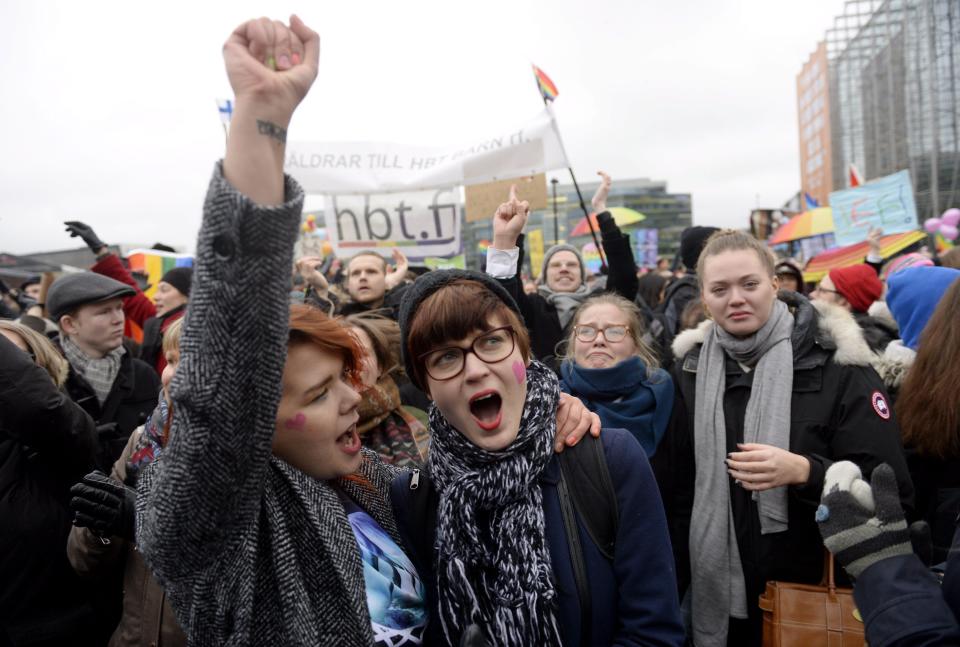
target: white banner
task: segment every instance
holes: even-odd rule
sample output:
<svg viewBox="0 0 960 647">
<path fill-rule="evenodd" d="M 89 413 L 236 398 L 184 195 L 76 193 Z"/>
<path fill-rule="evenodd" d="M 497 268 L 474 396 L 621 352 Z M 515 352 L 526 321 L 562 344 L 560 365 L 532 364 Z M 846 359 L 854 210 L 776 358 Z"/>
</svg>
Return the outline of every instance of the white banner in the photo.
<svg viewBox="0 0 960 647">
<path fill-rule="evenodd" d="M 374 251 L 388 258 L 394 248 L 399 248 L 410 260 L 421 260 L 426 257 L 448 257 L 461 253 L 461 208 L 459 187 L 449 187 L 427 191 L 362 195 L 327 195 L 324 210 L 327 234 L 335 254 L 340 258 L 348 258 L 363 250 Z"/>
<path fill-rule="evenodd" d="M 428 147 L 369 142 L 290 142 L 287 147 L 285 170 L 298 180 L 308 194 L 362 194 L 413 191 L 468 185 L 537 174 L 549 170 L 567 167 L 566 156 L 550 111 L 546 109 L 523 127 L 466 146 Z"/>
</svg>

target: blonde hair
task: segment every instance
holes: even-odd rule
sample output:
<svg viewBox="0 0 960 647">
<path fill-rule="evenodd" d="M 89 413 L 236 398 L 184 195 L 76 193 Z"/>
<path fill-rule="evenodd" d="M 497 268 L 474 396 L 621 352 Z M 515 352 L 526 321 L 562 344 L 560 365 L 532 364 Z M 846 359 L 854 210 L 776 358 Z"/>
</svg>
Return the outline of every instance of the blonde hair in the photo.
<svg viewBox="0 0 960 647">
<path fill-rule="evenodd" d="M 69 364 L 49 339 L 26 326 L 16 322 L 5 320 L 0 320 L 0 329 L 6 330 L 18 335 L 24 342 L 30 351 L 35 363 L 46 371 L 58 388 L 64 385 L 69 372 Z"/>
<path fill-rule="evenodd" d="M 561 354 L 562 359 L 574 361 L 574 351 L 576 336 L 576 328 L 583 313 L 589 308 L 596 305 L 611 305 L 617 307 L 627 318 L 628 331 L 636 347 L 636 354 L 647 366 L 648 376 L 659 368 L 659 361 L 656 354 L 650 346 L 643 340 L 643 336 L 646 331 L 643 314 L 637 305 L 621 296 L 613 293 L 604 293 L 590 298 L 580 305 L 576 311 L 570 326 L 570 331 L 563 343 L 565 346 Z"/>
<path fill-rule="evenodd" d="M 183 326 L 184 317 L 180 317 L 169 326 L 164 332 L 162 338 L 162 353 L 165 355 L 170 352 L 179 352 L 182 328 Z"/>
<path fill-rule="evenodd" d="M 711 256 L 731 251 L 750 250 L 756 253 L 768 274 L 772 279 L 776 274 L 775 267 L 776 261 L 772 252 L 763 242 L 748 234 L 734 229 L 724 229 L 714 233 L 708 238 L 698 259 L 696 267 L 696 273 L 701 291 L 705 280 L 704 271 L 706 259 Z"/>
</svg>

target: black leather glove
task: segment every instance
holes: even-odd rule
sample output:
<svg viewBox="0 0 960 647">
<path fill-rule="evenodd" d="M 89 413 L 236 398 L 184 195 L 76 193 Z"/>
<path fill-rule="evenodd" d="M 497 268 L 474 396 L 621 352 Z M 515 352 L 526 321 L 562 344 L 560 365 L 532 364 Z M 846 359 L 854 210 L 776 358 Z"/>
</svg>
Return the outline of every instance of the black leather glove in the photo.
<svg viewBox="0 0 960 647">
<path fill-rule="evenodd" d="M 94 471 L 84 477 L 82 481 L 72 486 L 70 491 L 73 496 L 69 505 L 74 514 L 74 525 L 88 528 L 100 537 L 116 536 L 132 541 L 134 537 L 136 491 L 115 481 L 98 471 Z"/>
<path fill-rule="evenodd" d="M 84 223 L 79 221 L 65 221 L 66 231 L 70 233 L 71 237 L 80 237 L 94 253 L 98 253 L 102 248 L 106 246 L 99 238 L 91 227 Z"/>
</svg>

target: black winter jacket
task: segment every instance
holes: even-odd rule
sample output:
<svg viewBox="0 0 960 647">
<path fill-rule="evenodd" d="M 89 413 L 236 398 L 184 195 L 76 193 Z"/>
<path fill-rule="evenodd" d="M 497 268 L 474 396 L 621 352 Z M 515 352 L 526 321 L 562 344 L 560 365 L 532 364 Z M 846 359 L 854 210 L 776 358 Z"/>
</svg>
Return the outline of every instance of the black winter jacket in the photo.
<svg viewBox="0 0 960 647">
<path fill-rule="evenodd" d="M 121 366 L 110 393 L 102 406 L 89 383 L 71 367 L 65 387 L 72 400 L 83 408 L 97 424 L 98 443 L 96 464 L 98 469 L 109 474 L 113 464 L 122 452 L 131 433 L 145 422 L 155 407 L 161 387 L 160 379 L 152 366 L 125 353 L 121 361 Z"/>
<path fill-rule="evenodd" d="M 383 304 L 378 308 L 372 308 L 366 304 L 356 302 L 351 300 L 345 303 L 340 304 L 338 314 L 342 316 L 367 312 L 377 312 L 396 321 L 403 295 L 408 287 L 408 284 L 401 284 L 386 292 L 384 296 Z"/>
<path fill-rule="evenodd" d="M 96 444 L 96 432 L 93 420 L 54 384 L 49 374 L 6 338 L 0 335 L 0 644 L 91 644 L 94 618 L 84 586 L 67 561 L 65 546 L 71 526 L 71 513 L 68 507 L 69 488 L 93 467 Z"/>
<path fill-rule="evenodd" d="M 779 297 L 795 310 L 793 395 L 791 405 L 790 451 L 807 457 L 810 463 L 809 481 L 801 486 L 789 486 L 789 531 L 761 536 L 757 506 L 750 493 L 730 480 L 731 504 L 746 584 L 750 618 L 748 633 L 758 637 L 760 616 L 756 601 L 768 580 L 816 583 L 822 578 L 823 544 L 814 517 L 821 495 L 825 471 L 834 461 L 849 460 L 858 464 L 867 477 L 880 462 L 890 463 L 897 475 L 903 508 L 912 515 L 913 491 L 902 448 L 899 429 L 880 379 L 870 364 L 874 358 L 851 315 L 840 307 L 817 303 L 814 309 L 806 298 L 792 292 L 781 292 Z M 660 480 L 678 562 L 682 591 L 689 581 L 689 521 L 693 503 L 696 462 L 693 443 L 696 379 L 701 344 L 713 323 L 709 321 L 676 337 L 673 348 L 678 360 L 673 372 L 678 394 L 668 434 L 672 478 Z M 754 375 L 727 358 L 724 409 L 728 452 L 738 451 L 735 443 L 743 442 L 743 423 Z"/>
</svg>

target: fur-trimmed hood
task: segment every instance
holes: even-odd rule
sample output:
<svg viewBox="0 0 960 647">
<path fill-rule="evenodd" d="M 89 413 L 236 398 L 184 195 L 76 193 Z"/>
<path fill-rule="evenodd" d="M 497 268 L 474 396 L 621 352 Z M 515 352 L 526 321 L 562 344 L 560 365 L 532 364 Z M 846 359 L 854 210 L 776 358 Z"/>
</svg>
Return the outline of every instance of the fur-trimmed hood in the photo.
<svg viewBox="0 0 960 647">
<path fill-rule="evenodd" d="M 850 312 L 839 306 L 819 301 L 810 301 L 818 313 L 816 319 L 818 339 L 830 342 L 837 347 L 832 360 L 840 365 L 869 366 L 877 366 L 880 362 L 880 356 L 871 351 L 864 337 L 863 332 Z M 705 340 L 706 335 L 715 323 L 711 320 L 706 320 L 696 328 L 683 331 L 673 340 L 672 349 L 675 357 L 680 360 Z"/>
</svg>

